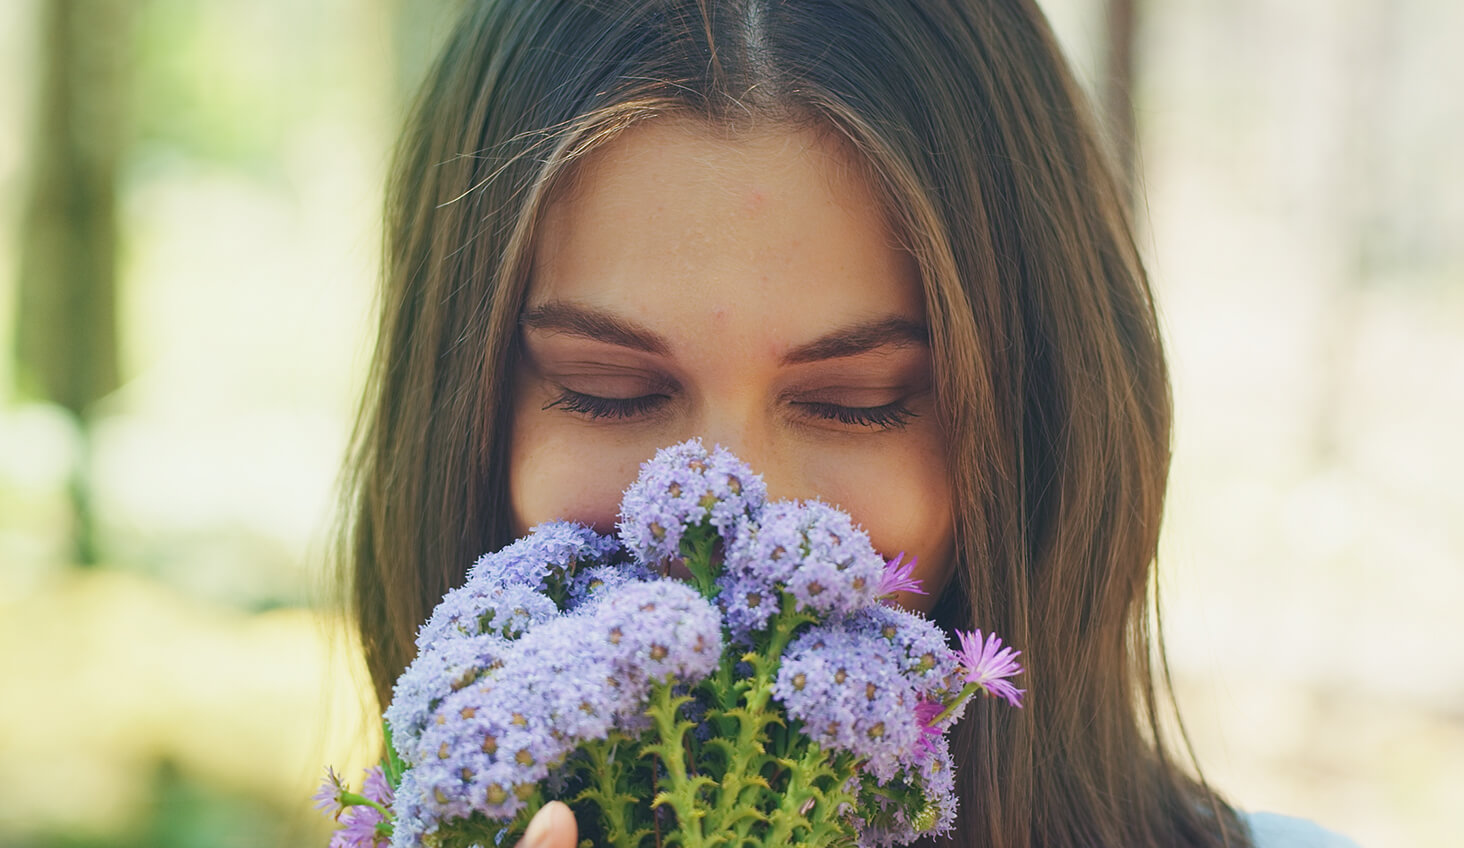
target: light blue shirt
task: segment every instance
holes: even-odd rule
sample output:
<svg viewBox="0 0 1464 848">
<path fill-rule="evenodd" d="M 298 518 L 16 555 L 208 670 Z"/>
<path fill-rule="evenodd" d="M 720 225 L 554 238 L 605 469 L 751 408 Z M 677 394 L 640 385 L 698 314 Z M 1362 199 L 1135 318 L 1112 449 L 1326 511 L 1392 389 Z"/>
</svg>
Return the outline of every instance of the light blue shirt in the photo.
<svg viewBox="0 0 1464 848">
<path fill-rule="evenodd" d="M 1352 840 L 1327 830 L 1308 820 L 1269 813 L 1248 813 L 1241 816 L 1250 828 L 1255 848 L 1358 848 L 1357 844 Z"/>
</svg>

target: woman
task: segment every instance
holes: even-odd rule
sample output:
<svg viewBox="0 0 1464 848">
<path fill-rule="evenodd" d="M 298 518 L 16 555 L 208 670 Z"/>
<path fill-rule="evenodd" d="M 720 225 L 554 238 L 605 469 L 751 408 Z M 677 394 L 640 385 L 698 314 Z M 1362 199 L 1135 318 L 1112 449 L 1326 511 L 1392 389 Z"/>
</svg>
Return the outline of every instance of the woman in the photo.
<svg viewBox="0 0 1464 848">
<path fill-rule="evenodd" d="M 1275 846 L 1183 768 L 1157 728 L 1165 704 L 1147 611 L 1169 456 L 1170 400 L 1153 305 L 1120 194 L 1079 93 L 1035 4 L 1026 0 L 570 0 L 472 3 L 425 86 L 402 144 L 390 198 L 383 319 L 353 485 L 354 600 L 369 664 L 382 702 L 411 653 L 415 629 L 473 559 L 547 518 L 573 518 L 608 530 L 620 492 L 655 449 L 695 435 L 724 444 L 767 475 L 771 497 L 823 497 L 860 519 L 883 554 L 916 553 L 932 617 L 946 628 L 992 627 L 1026 650 L 1028 708 L 974 711 L 956 731 L 962 816 L 952 843 L 967 846 Z M 574 823 L 563 805 L 546 806 L 525 843 L 574 845 Z"/>
</svg>

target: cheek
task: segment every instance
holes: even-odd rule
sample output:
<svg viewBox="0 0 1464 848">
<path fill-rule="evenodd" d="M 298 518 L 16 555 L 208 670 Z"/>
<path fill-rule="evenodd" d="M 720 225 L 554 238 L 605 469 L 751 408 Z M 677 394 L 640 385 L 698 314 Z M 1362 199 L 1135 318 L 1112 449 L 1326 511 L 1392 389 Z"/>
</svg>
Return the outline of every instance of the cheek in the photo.
<svg viewBox="0 0 1464 848">
<path fill-rule="evenodd" d="M 954 536 L 948 499 L 935 496 L 928 496 L 918 501 L 907 500 L 897 503 L 882 498 L 883 503 L 857 513 L 872 516 L 865 525 L 876 548 L 887 558 L 903 553 L 907 562 L 913 555 L 916 559 L 914 574 L 920 581 L 925 594 L 902 593 L 897 599 L 901 606 L 927 613 L 932 609 L 949 582 L 954 562 Z"/>
<path fill-rule="evenodd" d="M 953 572 L 955 557 L 953 531 L 948 525 L 944 539 L 917 562 L 913 575 L 919 579 L 925 594 L 901 593 L 897 594 L 897 602 L 905 608 L 929 614 L 949 585 Z"/>
<path fill-rule="evenodd" d="M 641 457 L 637 455 L 621 458 L 599 447 L 588 446 L 584 440 L 553 426 L 524 420 L 522 412 L 515 422 L 510 451 L 510 494 L 516 536 L 525 535 L 531 527 L 549 520 L 569 520 L 587 524 L 602 534 L 614 532 L 621 492 L 637 475 Z"/>
<path fill-rule="evenodd" d="M 948 480 L 939 452 L 920 450 L 895 454 L 878 463 L 845 464 L 837 482 L 830 485 L 823 498 L 837 502 L 865 528 L 877 550 L 887 558 L 903 553 L 906 559 L 917 557 L 914 575 L 920 579 L 926 595 L 902 594 L 896 599 L 904 607 L 929 613 L 950 580 L 955 559 L 953 514 Z"/>
</svg>

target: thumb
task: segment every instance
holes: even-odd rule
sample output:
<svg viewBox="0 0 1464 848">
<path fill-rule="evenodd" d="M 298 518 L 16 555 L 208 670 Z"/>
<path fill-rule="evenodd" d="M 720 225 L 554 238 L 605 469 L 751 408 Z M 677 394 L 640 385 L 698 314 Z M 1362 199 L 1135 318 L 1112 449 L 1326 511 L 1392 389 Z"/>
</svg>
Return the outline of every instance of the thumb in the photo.
<svg viewBox="0 0 1464 848">
<path fill-rule="evenodd" d="M 515 848 L 575 848 L 578 840 L 576 819 L 568 806 L 558 801 L 551 801 L 538 811 L 532 819 L 522 839 Z"/>
</svg>

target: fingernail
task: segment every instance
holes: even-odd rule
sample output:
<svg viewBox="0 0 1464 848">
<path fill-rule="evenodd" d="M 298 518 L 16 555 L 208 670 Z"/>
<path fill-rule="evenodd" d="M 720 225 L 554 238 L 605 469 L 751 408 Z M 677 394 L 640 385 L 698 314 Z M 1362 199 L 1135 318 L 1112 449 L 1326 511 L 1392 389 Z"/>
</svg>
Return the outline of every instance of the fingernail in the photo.
<svg viewBox="0 0 1464 848">
<path fill-rule="evenodd" d="M 546 814 L 548 808 L 541 808 L 532 819 L 522 839 L 519 844 L 518 848 L 539 848 L 547 844 L 550 826 L 549 818 Z"/>
</svg>

